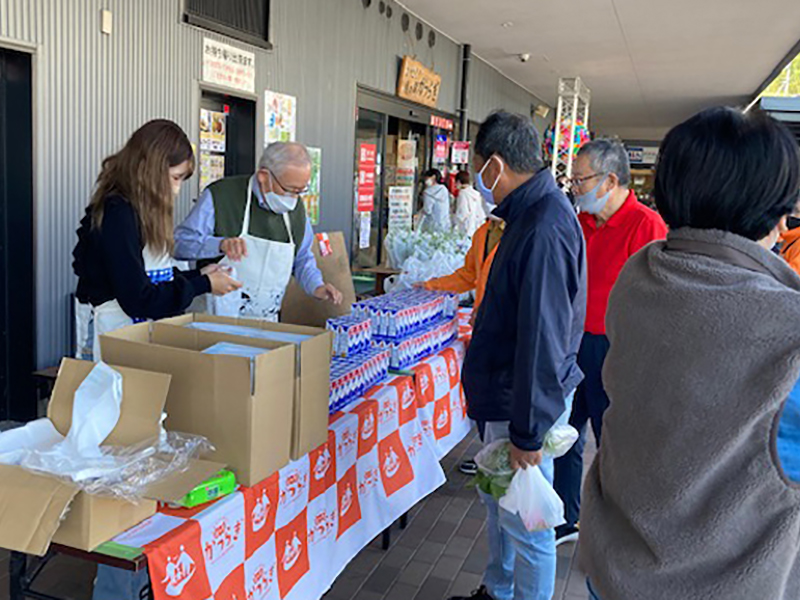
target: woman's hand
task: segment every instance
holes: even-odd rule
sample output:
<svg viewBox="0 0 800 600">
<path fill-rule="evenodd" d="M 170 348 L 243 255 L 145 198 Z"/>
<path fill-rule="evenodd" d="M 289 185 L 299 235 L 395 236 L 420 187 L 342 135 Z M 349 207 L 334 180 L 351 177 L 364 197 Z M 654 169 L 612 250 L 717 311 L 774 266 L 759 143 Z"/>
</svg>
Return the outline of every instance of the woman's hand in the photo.
<svg viewBox="0 0 800 600">
<path fill-rule="evenodd" d="M 242 283 L 233 279 L 225 270 L 219 268 L 206 275 L 209 279 L 211 284 L 211 290 L 212 294 L 219 296 L 225 295 L 241 288 L 242 287 Z"/>
</svg>

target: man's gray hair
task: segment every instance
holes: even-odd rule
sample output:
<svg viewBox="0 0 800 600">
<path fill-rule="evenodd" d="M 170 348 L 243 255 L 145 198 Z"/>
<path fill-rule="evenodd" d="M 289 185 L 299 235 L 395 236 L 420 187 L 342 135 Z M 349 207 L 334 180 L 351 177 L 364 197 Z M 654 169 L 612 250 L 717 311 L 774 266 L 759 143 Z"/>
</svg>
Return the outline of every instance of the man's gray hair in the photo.
<svg viewBox="0 0 800 600">
<path fill-rule="evenodd" d="M 264 150 L 258 165 L 258 170 L 267 170 L 277 175 L 282 174 L 288 166 L 301 166 L 299 167 L 311 166 L 312 161 L 307 149 L 304 145 L 296 142 L 274 142 L 267 146 Z"/>
<path fill-rule="evenodd" d="M 475 153 L 487 162 L 493 154 L 501 157 L 511 170 L 517 173 L 536 173 L 544 166 L 541 156 L 539 135 L 531 119 L 519 114 L 515 114 L 504 111 L 496 111 L 489 116 L 481 126 L 476 138 Z"/>
<path fill-rule="evenodd" d="M 587 156 L 591 167 L 596 173 L 613 174 L 617 176 L 621 187 L 627 188 L 630 184 L 631 179 L 629 155 L 623 144 L 618 141 L 610 139 L 598 139 L 587 143 L 579 149 L 578 156 Z"/>
</svg>

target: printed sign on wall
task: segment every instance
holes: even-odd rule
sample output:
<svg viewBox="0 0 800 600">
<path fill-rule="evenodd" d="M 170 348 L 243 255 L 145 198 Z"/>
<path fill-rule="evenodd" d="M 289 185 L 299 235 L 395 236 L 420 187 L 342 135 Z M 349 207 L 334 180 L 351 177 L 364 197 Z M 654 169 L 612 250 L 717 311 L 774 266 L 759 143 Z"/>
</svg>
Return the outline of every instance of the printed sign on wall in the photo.
<svg viewBox="0 0 800 600">
<path fill-rule="evenodd" d="M 295 97 L 271 91 L 265 91 L 265 145 L 275 142 L 285 142 L 296 141 L 297 100 Z"/>
<path fill-rule="evenodd" d="M 251 93 L 255 93 L 255 54 L 208 38 L 204 38 L 203 47 L 203 81 L 214 84 Z"/>
</svg>

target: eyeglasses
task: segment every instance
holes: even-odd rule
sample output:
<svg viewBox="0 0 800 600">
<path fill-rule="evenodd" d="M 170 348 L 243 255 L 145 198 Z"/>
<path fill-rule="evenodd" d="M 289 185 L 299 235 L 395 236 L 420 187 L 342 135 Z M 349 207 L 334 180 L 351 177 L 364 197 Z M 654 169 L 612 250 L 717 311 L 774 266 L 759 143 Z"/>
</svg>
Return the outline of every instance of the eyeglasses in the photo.
<svg viewBox="0 0 800 600">
<path fill-rule="evenodd" d="M 309 190 L 308 185 L 301 189 L 288 187 L 281 182 L 278 178 L 273 172 L 268 170 L 270 177 L 285 191 L 288 196 L 298 197 L 307 194 Z"/>
<path fill-rule="evenodd" d="M 582 185 L 584 183 L 598 177 L 606 176 L 608 174 L 603 172 L 604 173 L 596 173 L 585 177 L 579 178 L 571 178 L 569 181 L 573 187 Z"/>
</svg>

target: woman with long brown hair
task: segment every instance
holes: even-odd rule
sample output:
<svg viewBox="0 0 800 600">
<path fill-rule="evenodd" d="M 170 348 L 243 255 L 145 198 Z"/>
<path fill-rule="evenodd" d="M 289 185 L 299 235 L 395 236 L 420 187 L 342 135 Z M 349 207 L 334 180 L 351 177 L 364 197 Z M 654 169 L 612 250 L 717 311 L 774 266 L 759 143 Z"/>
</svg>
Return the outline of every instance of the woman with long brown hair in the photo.
<svg viewBox="0 0 800 600">
<path fill-rule="evenodd" d="M 105 159 L 90 203 L 78 231 L 78 242 L 74 250 L 74 270 L 79 279 L 77 288 L 78 314 L 89 315 L 88 319 L 78 319 L 78 344 L 92 350 L 95 360 L 99 359 L 98 336 L 136 321 L 164 318 L 184 312 L 196 296 L 210 292 L 221 296 L 240 286 L 217 266 L 195 271 L 179 271 L 172 261 L 174 203 L 182 183 L 192 175 L 195 167 L 194 151 L 186 135 L 180 127 L 171 121 L 159 119 L 148 122 L 135 132 L 121 151 Z"/>
</svg>

